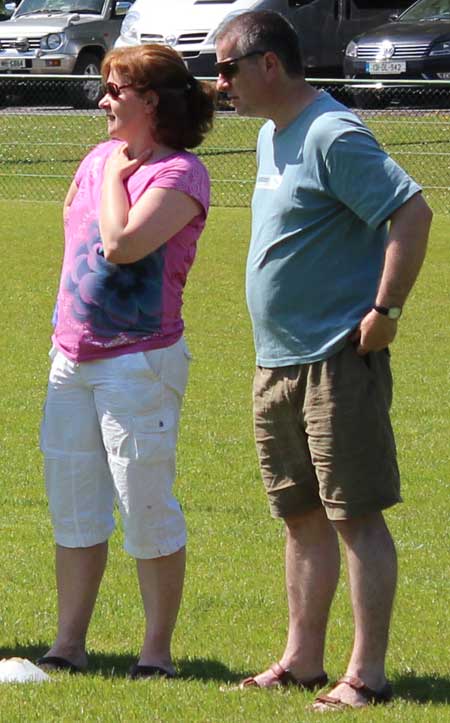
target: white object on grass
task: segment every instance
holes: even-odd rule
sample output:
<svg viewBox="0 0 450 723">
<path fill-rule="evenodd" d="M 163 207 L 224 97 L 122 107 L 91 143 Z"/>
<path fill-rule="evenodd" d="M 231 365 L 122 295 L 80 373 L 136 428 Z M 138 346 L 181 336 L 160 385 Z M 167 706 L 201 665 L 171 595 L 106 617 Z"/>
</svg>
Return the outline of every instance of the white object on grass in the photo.
<svg viewBox="0 0 450 723">
<path fill-rule="evenodd" d="M 50 676 L 40 669 L 27 659 L 12 657 L 14 658 L 0 660 L 0 683 L 9 683 L 13 682 L 17 683 L 28 682 L 42 682 L 51 680 Z"/>
</svg>

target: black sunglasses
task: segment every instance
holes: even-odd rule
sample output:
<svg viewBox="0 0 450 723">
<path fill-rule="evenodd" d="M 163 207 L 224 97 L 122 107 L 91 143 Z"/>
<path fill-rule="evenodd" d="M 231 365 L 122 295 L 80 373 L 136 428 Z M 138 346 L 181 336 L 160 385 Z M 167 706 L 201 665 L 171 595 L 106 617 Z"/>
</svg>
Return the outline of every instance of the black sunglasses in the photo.
<svg viewBox="0 0 450 723">
<path fill-rule="evenodd" d="M 220 62 L 215 62 L 215 67 L 217 71 L 225 80 L 229 80 L 233 78 L 238 74 L 239 70 L 239 61 L 251 57 L 258 55 L 264 55 L 266 51 L 258 50 L 254 50 L 242 55 L 232 59 L 226 61 Z"/>
<path fill-rule="evenodd" d="M 119 85 L 113 82 L 108 82 L 104 83 L 102 90 L 104 94 L 108 94 L 111 98 L 116 99 L 120 96 L 122 89 L 132 87 L 132 84 Z"/>
</svg>

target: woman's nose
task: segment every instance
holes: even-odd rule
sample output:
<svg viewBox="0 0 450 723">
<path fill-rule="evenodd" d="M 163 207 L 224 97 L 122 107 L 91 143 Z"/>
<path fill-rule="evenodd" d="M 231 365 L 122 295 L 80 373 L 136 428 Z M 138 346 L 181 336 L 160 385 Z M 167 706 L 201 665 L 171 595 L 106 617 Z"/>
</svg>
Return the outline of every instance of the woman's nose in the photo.
<svg viewBox="0 0 450 723">
<path fill-rule="evenodd" d="M 109 103 L 108 97 L 106 92 L 99 101 L 98 103 L 98 107 L 101 109 L 103 109 L 107 107 Z"/>
</svg>

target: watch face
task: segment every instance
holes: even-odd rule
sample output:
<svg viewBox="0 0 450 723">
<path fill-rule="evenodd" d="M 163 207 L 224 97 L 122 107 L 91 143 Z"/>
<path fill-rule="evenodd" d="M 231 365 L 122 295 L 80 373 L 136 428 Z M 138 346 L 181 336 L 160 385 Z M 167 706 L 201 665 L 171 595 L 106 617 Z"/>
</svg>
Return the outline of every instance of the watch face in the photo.
<svg viewBox="0 0 450 723">
<path fill-rule="evenodd" d="M 389 319 L 395 320 L 401 317 L 402 309 L 399 307 L 390 307 L 387 314 Z"/>
</svg>

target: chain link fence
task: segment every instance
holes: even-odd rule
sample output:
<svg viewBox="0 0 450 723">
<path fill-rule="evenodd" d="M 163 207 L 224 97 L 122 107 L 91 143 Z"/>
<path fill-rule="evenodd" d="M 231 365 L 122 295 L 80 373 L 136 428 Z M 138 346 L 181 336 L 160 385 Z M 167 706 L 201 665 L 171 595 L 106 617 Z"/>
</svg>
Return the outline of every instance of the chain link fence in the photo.
<svg viewBox="0 0 450 723">
<path fill-rule="evenodd" d="M 98 110 L 85 110 L 77 108 L 83 95 L 96 90 L 85 86 L 89 82 L 98 84 L 99 80 L 73 77 L 0 75 L 0 199 L 62 202 L 79 162 L 90 148 L 107 137 L 104 113 Z M 360 84 L 349 81 L 331 79 L 311 81 L 357 112 L 372 130 L 381 144 L 424 188 L 428 201 L 436 213 L 449 213 L 450 206 L 450 83 L 441 82 L 371 83 Z M 222 100 L 212 132 L 197 151 L 209 169 L 212 181 L 212 204 L 218 206 L 246 206 L 250 203 L 255 173 L 255 149 L 257 134 L 263 120 L 242 118 L 225 108 Z"/>
</svg>

